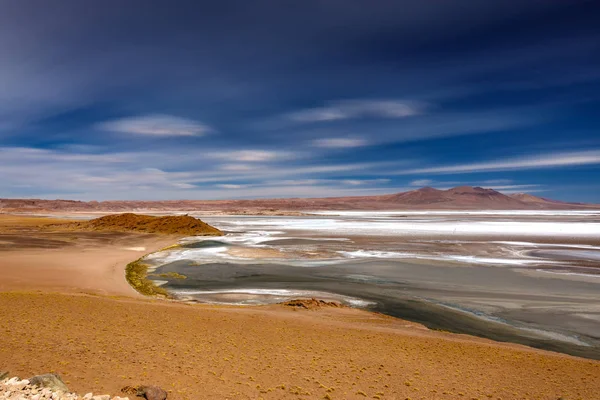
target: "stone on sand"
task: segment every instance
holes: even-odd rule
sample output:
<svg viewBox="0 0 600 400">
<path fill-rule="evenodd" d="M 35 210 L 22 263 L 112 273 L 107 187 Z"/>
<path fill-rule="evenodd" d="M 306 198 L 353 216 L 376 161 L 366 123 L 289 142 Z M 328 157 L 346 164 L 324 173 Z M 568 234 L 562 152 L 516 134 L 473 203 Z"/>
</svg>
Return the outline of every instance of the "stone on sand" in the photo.
<svg viewBox="0 0 600 400">
<path fill-rule="evenodd" d="M 137 390 L 137 396 L 143 397 L 147 400 L 167 400 L 167 392 L 159 387 L 155 386 L 140 386 Z"/>
<path fill-rule="evenodd" d="M 68 388 L 62 380 L 59 375 L 50 373 L 50 374 L 39 375 L 29 378 L 29 383 L 33 386 L 38 386 L 43 388 L 47 388 L 53 391 L 58 392 L 58 391 L 66 393 L 69 392 Z"/>
</svg>

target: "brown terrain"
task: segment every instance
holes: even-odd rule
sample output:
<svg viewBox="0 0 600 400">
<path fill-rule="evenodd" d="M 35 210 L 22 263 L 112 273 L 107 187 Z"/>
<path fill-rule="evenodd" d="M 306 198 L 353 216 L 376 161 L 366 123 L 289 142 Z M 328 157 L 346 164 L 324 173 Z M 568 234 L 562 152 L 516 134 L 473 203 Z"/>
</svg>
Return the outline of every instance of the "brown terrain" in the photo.
<svg viewBox="0 0 600 400">
<path fill-rule="evenodd" d="M 78 231 L 89 231 L 136 232 L 145 233 L 168 234 L 174 234 L 188 236 L 200 235 L 205 236 L 221 236 L 222 232 L 198 219 L 187 215 L 183 216 L 165 216 L 161 217 L 135 214 L 131 213 L 123 213 L 125 214 L 108 215 L 87 221 L 79 222 L 75 222 L 68 224 L 58 224 L 50 228 L 59 228 L 72 229 Z"/>
<path fill-rule="evenodd" d="M 600 209 L 600 205 L 561 202 L 525 194 L 506 195 L 494 190 L 477 187 L 463 186 L 445 190 L 440 190 L 428 187 L 416 190 L 389 195 L 321 198 L 258 199 L 248 200 L 182 200 L 160 201 L 92 201 L 88 202 L 68 200 L 12 199 L 0 199 L 0 212 L 27 212 L 31 213 L 56 212 L 90 212 L 157 211 L 221 211 L 233 214 L 260 214 L 279 215 L 284 209 L 287 213 L 311 210 L 392 210 L 425 209 L 455 210 L 466 209 L 543 209 Z"/>
<path fill-rule="evenodd" d="M 89 392 L 118 394 L 121 387 L 154 384 L 169 390 L 169 399 L 438 399 L 573 399 L 594 400 L 600 392 L 600 362 L 462 335 L 429 330 L 418 324 L 314 299 L 257 307 L 194 305 L 142 297 L 125 282 L 124 266 L 141 255 L 174 243 L 180 235 L 99 230 L 74 230 L 73 221 L 20 216 L 0 215 L 0 368 L 23 377 L 46 372 L 59 372 L 70 389 L 82 393 Z M 123 230 L 121 219 L 114 224 Z"/>
</svg>

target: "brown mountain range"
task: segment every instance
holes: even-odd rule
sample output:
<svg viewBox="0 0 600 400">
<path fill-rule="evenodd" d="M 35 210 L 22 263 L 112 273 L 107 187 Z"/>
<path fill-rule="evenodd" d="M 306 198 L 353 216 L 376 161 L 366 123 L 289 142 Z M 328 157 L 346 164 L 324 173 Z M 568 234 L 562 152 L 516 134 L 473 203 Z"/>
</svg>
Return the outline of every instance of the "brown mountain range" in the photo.
<svg viewBox="0 0 600 400">
<path fill-rule="evenodd" d="M 270 213 L 275 214 L 281 211 L 330 210 L 390 210 L 425 209 L 449 210 L 490 209 L 524 210 L 541 209 L 600 209 L 600 204 L 587 204 L 562 202 L 543 198 L 524 193 L 506 195 L 495 190 L 478 187 L 462 186 L 446 190 L 440 190 L 429 187 L 388 195 L 318 198 L 257 199 L 247 200 L 178 200 L 156 201 L 91 201 L 24 199 L 0 199 L 0 212 L 111 212 L 134 211 L 221 211 L 231 213 L 251 214 L 256 213 Z"/>
</svg>

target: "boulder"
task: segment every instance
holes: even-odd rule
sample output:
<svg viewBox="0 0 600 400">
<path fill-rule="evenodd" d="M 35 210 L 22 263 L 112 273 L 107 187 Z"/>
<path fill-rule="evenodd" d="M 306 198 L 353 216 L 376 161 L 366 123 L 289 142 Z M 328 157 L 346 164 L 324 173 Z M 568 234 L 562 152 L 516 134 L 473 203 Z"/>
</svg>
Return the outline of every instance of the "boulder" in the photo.
<svg viewBox="0 0 600 400">
<path fill-rule="evenodd" d="M 38 375 L 28 379 L 31 386 L 38 386 L 43 388 L 47 388 L 53 391 L 57 392 L 59 391 L 65 393 L 69 392 L 68 388 L 61 379 L 59 375 L 55 374 L 46 374 L 42 375 Z"/>
<path fill-rule="evenodd" d="M 167 392 L 159 387 L 155 386 L 141 386 L 137 388 L 137 396 L 145 398 L 147 400 L 167 400 Z"/>
</svg>

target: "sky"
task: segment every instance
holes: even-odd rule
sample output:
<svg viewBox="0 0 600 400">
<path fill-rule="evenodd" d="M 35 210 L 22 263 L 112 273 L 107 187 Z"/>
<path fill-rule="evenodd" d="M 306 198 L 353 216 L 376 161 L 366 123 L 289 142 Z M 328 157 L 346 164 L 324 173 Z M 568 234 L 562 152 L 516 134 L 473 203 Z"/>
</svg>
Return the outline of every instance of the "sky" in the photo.
<svg viewBox="0 0 600 400">
<path fill-rule="evenodd" d="M 0 198 L 54 198 L 88 200 L 220 199 L 336 196 L 392 193 L 430 186 L 442 189 L 463 185 L 488 187 L 507 193 L 526 192 L 563 201 L 600 202 L 600 2 L 570 0 L 377 0 L 281 0 L 159 1 L 3 0 L 0 4 Z"/>
</svg>

